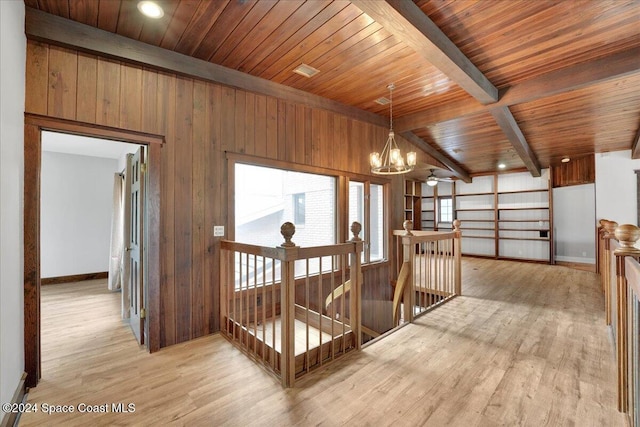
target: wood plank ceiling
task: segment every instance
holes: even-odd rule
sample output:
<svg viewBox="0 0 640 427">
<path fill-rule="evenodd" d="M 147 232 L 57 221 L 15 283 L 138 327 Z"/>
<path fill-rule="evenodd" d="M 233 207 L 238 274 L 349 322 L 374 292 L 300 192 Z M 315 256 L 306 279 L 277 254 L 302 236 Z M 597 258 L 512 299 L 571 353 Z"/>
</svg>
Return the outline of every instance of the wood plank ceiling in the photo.
<svg viewBox="0 0 640 427">
<path fill-rule="evenodd" d="M 379 115 L 389 117 L 388 107 L 377 104 L 374 100 L 387 95 L 387 84 L 394 82 L 393 106 L 395 129 L 409 140 L 428 144 L 459 177 L 495 171 L 499 162 L 504 162 L 509 170 L 526 168 L 535 175 L 542 168 L 558 164 L 563 156 L 576 158 L 587 154 L 632 148 L 640 133 L 640 0 L 519 0 L 503 1 L 459 0 L 389 0 L 385 1 L 301 0 L 159 0 L 165 17 L 154 21 L 139 14 L 136 0 L 24 0 L 29 7 L 275 82 Z M 321 71 L 310 79 L 292 71 L 303 62 Z"/>
</svg>

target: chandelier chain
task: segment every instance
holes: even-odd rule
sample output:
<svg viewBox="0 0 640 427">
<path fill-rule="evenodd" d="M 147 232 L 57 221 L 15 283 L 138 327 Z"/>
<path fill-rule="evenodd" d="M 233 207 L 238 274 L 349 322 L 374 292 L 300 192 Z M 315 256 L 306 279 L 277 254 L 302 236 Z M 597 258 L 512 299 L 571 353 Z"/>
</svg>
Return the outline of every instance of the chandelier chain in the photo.
<svg viewBox="0 0 640 427">
<path fill-rule="evenodd" d="M 394 87 L 395 87 L 393 83 L 392 83 L 388 86 L 390 93 L 390 131 L 393 131 L 393 100 L 392 95 Z"/>
</svg>

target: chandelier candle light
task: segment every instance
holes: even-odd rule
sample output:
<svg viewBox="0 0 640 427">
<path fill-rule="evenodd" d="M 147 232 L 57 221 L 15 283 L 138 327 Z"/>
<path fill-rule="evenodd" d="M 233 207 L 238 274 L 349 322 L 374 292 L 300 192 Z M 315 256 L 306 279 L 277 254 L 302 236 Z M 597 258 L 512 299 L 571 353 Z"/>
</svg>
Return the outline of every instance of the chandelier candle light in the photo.
<svg viewBox="0 0 640 427">
<path fill-rule="evenodd" d="M 395 140 L 393 128 L 392 92 L 395 88 L 394 84 L 389 84 L 387 87 L 390 93 L 390 129 L 388 138 L 381 154 L 373 151 L 370 155 L 371 172 L 375 174 L 384 175 L 389 175 L 406 173 L 414 169 L 416 162 L 416 152 L 408 152 L 406 164 Z"/>
</svg>

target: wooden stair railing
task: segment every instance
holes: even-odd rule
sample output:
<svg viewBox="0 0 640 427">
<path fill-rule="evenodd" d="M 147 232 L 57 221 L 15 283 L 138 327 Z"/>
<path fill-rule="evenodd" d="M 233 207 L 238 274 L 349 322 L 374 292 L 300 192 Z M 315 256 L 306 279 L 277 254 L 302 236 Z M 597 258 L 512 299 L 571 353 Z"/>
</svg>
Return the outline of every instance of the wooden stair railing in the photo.
<svg viewBox="0 0 640 427">
<path fill-rule="evenodd" d="M 221 269 L 220 319 L 224 336 L 279 377 L 284 387 L 292 387 L 296 379 L 316 368 L 361 347 L 361 315 L 360 298 L 362 274 L 361 269 L 361 257 L 363 242 L 357 236 L 361 227 L 356 223 L 351 227 L 355 237 L 346 243 L 312 247 L 300 247 L 291 241 L 295 231 L 294 224 L 286 222 L 280 229 L 285 241 L 279 247 L 267 247 L 224 240 L 220 241 Z M 325 286 L 335 287 L 348 280 L 352 297 L 349 302 L 350 318 L 331 318 L 321 313 L 325 301 L 323 290 Z M 296 272 L 296 264 L 307 267 Z M 342 311 L 345 311 L 345 301 L 342 301 Z"/>
<path fill-rule="evenodd" d="M 394 232 L 398 240 L 397 248 L 403 252 L 398 254 L 398 260 L 402 262 L 398 270 L 398 279 L 395 286 L 393 302 L 393 317 L 395 326 L 399 324 L 401 301 L 403 305 L 403 321 L 412 322 L 415 316 L 423 313 L 457 295 L 461 295 L 461 240 L 460 221 L 456 219 L 453 223 L 452 232 L 414 231 L 412 221 L 408 220 L 403 223 L 404 231 L 398 230 Z"/>
<path fill-rule="evenodd" d="M 617 304 L 616 317 L 616 347 L 618 382 L 618 411 L 628 413 L 630 405 L 635 406 L 634 402 L 630 402 L 630 386 L 633 386 L 631 379 L 636 375 L 629 371 L 631 361 L 638 358 L 639 354 L 633 354 L 633 347 L 629 347 L 630 338 L 637 340 L 637 336 L 629 338 L 629 331 L 634 329 L 630 327 L 629 308 L 629 289 L 626 271 L 626 257 L 640 258 L 640 249 L 635 248 L 635 244 L 640 238 L 640 228 L 631 224 L 624 224 L 617 227 L 614 232 L 616 238 L 619 242 L 620 246 L 613 251 L 616 261 L 616 300 Z"/>
</svg>

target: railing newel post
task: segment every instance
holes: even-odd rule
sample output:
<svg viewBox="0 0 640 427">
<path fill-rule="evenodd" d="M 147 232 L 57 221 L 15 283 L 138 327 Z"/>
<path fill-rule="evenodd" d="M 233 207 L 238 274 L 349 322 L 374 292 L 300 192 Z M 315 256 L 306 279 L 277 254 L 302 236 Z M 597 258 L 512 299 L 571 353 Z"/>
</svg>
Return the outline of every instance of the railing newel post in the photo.
<svg viewBox="0 0 640 427">
<path fill-rule="evenodd" d="M 281 255 L 282 270 L 281 275 L 281 359 L 280 368 L 282 385 L 285 387 L 293 387 L 295 382 L 295 269 L 295 261 L 297 256 L 298 248 L 291 239 L 295 232 L 295 225 L 290 222 L 285 222 L 281 227 L 280 231 L 285 240 L 278 248 Z"/>
<path fill-rule="evenodd" d="M 403 223 L 403 228 L 406 232 L 402 238 L 403 254 L 403 263 L 408 262 L 408 277 L 409 283 L 404 288 L 403 296 L 404 306 L 404 322 L 413 322 L 413 310 L 415 297 L 414 286 L 414 270 L 415 250 L 412 237 L 414 236 L 412 231 L 413 227 L 413 221 L 409 220 L 405 220 Z"/>
<path fill-rule="evenodd" d="M 453 230 L 455 233 L 454 241 L 455 271 L 455 292 L 458 296 L 462 295 L 461 272 L 461 243 L 462 233 L 460 229 L 461 222 L 458 218 L 453 221 Z"/>
<path fill-rule="evenodd" d="M 615 228 L 614 235 L 619 242 L 621 246 L 613 251 L 616 258 L 616 277 L 617 281 L 616 294 L 617 307 L 616 312 L 616 340 L 617 360 L 618 382 L 618 408 L 620 412 L 627 412 L 629 405 L 628 398 L 629 394 L 627 349 L 628 343 L 628 299 L 627 284 L 625 268 L 625 256 L 640 256 L 640 249 L 633 247 L 640 237 L 640 228 L 631 224 L 624 224 Z"/>
<path fill-rule="evenodd" d="M 354 252 L 351 253 L 350 258 L 351 272 L 350 277 L 351 281 L 350 300 L 350 320 L 352 333 L 354 337 L 356 350 L 360 350 L 362 342 L 361 325 L 362 318 L 361 307 L 361 291 L 363 279 L 361 264 L 361 254 L 363 250 L 363 242 L 359 235 L 363 226 L 358 222 L 352 222 L 351 229 L 353 236 L 350 240 L 354 245 Z"/>
<path fill-rule="evenodd" d="M 611 302 L 612 274 L 615 274 L 612 270 L 613 257 L 611 249 L 611 239 L 615 239 L 615 230 L 618 225 L 617 222 L 606 220 L 601 220 L 603 228 L 604 252 L 605 262 L 604 260 L 603 282 L 605 305 L 605 317 L 606 325 L 611 325 L 612 321 Z"/>
</svg>

